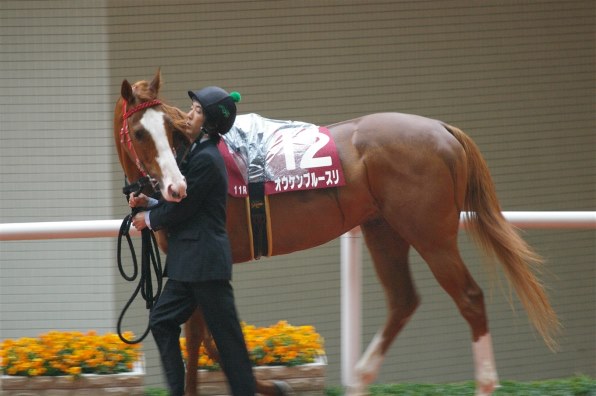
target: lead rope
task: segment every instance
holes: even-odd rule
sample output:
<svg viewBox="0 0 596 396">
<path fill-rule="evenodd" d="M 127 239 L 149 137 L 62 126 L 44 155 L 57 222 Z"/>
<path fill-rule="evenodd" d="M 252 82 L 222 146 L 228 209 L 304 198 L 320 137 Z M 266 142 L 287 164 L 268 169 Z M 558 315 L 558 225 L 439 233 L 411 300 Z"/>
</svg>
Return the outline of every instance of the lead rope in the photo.
<svg viewBox="0 0 596 396">
<path fill-rule="evenodd" d="M 120 340 L 128 344 L 135 344 L 141 342 L 148 334 L 150 330 L 149 323 L 141 338 L 129 340 L 124 337 L 121 328 L 124 315 L 140 291 L 146 303 L 146 308 L 151 310 L 162 292 L 163 274 L 159 250 L 154 232 L 146 228 L 141 231 L 142 240 L 141 251 L 141 268 L 139 281 L 135 290 L 120 314 L 117 324 L 117 329 Z M 128 153 L 132 158 L 143 177 L 135 183 L 124 186 L 123 191 L 128 200 L 131 194 L 138 195 L 146 185 L 150 182 L 155 190 L 154 184 L 143 167 L 133 145 L 129 132 L 127 119 L 133 114 L 144 109 L 163 104 L 158 98 L 138 105 L 129 110 L 127 100 L 122 97 L 122 126 L 120 132 L 120 143 L 128 149 Z M 130 214 L 124 218 L 119 231 L 117 245 L 117 256 L 118 268 L 123 278 L 130 282 L 135 281 L 139 272 L 136 254 L 129 232 L 133 217 L 140 211 L 133 208 Z M 129 277 L 124 270 L 121 256 L 123 236 L 126 238 L 132 256 L 133 274 Z M 152 266 L 155 273 L 157 292 L 153 295 Z"/>
<path fill-rule="evenodd" d="M 135 344 L 141 342 L 148 334 L 150 330 L 149 323 L 141 337 L 131 340 L 126 339 L 122 333 L 121 326 L 125 314 L 139 292 L 146 303 L 146 308 L 151 310 L 154 305 L 157 301 L 162 291 L 163 274 L 160 255 L 155 236 L 152 230 L 146 228 L 141 231 L 142 240 L 141 251 L 141 268 L 139 281 L 135 290 L 124 307 L 119 317 L 117 325 L 117 329 L 119 337 L 122 341 L 128 344 Z M 139 273 L 138 264 L 136 254 L 129 231 L 134 215 L 138 213 L 138 209 L 133 208 L 132 212 L 124 218 L 119 231 L 117 246 L 117 259 L 119 272 L 125 280 L 130 282 L 135 281 Z M 122 263 L 121 253 L 122 253 L 122 238 L 125 237 L 131 253 L 133 269 L 133 274 L 130 276 L 125 273 Z M 153 294 L 152 268 L 154 269 L 157 286 L 157 292 Z"/>
</svg>

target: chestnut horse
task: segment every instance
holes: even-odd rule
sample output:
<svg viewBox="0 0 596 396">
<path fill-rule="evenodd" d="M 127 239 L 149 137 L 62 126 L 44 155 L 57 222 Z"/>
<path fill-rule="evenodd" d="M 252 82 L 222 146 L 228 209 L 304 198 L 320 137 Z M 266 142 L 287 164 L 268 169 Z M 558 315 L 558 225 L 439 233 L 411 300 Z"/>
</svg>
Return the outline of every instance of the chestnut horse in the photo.
<svg viewBox="0 0 596 396">
<path fill-rule="evenodd" d="M 457 241 L 461 211 L 468 211 L 467 229 L 488 255 L 496 258 L 526 311 L 532 323 L 551 349 L 556 347 L 555 337 L 561 325 L 534 270 L 543 262 L 504 218 L 487 165 L 475 143 L 460 129 L 436 120 L 401 113 L 382 113 L 369 115 L 327 126 L 337 148 L 346 183 L 341 187 L 276 194 L 269 197 L 273 255 L 280 255 L 314 247 L 327 242 L 359 226 L 386 295 L 388 317 L 357 364 L 356 377 L 346 393 L 350 395 L 366 394 L 367 387 L 376 377 L 389 347 L 420 304 L 410 271 L 408 257 L 411 246 L 417 251 L 427 264 L 440 285 L 451 297 L 470 327 L 475 371 L 476 395 L 491 395 L 498 384 L 498 379 L 482 290 L 471 276 L 460 255 Z M 161 76 L 159 70 L 151 82 L 141 81 L 131 86 L 126 80 L 122 82 L 121 96 L 115 108 L 114 130 L 119 157 L 129 181 L 140 177 L 141 168 L 158 181 L 165 200 L 182 200 L 186 186 L 174 164 L 175 135 L 184 128 L 185 114 L 157 100 Z M 230 197 L 228 201 L 228 230 L 235 262 L 252 260 L 244 200 Z M 120 144 L 120 132 L 123 124 L 129 128 L 131 143 Z M 136 110 L 123 116 L 125 102 Z M 320 220 L 312 223 L 309 213 L 316 213 Z"/>
</svg>

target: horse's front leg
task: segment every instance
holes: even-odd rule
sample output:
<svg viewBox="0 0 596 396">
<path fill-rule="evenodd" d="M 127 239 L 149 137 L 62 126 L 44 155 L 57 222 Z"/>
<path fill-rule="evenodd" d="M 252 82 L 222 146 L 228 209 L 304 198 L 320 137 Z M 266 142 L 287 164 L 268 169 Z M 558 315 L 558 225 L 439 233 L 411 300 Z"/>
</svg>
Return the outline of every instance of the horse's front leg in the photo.
<svg viewBox="0 0 596 396">
<path fill-rule="evenodd" d="M 199 347 L 205 336 L 204 328 L 205 324 L 202 313 L 198 307 L 183 327 L 186 338 L 187 358 L 186 371 L 185 396 L 197 396 L 198 380 L 198 361 Z"/>
<path fill-rule="evenodd" d="M 185 324 L 185 332 L 187 339 L 187 348 L 188 358 L 186 378 L 186 391 L 185 396 L 196 396 L 198 383 L 197 369 L 198 351 L 202 341 L 210 358 L 215 361 L 219 361 L 219 355 L 211 334 L 202 315 L 200 308 L 197 308 L 191 317 Z M 274 380 L 270 381 L 256 379 L 257 394 L 268 396 L 288 396 L 295 395 L 290 385 L 283 381 L 279 380 Z"/>
<path fill-rule="evenodd" d="M 168 246 L 166 230 L 161 230 L 155 231 L 155 235 L 159 249 L 161 250 L 163 254 L 167 254 L 168 250 Z"/>
</svg>

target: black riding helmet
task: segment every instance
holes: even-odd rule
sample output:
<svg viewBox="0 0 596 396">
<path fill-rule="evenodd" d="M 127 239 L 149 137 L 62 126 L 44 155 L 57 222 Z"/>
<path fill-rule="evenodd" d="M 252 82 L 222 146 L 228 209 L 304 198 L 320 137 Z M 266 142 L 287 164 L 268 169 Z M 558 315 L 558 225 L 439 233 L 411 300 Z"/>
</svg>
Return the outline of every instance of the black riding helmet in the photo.
<svg viewBox="0 0 596 396">
<path fill-rule="evenodd" d="M 240 101 L 240 94 L 236 92 L 229 93 L 220 87 L 210 86 L 197 91 L 188 91 L 189 98 L 194 101 L 198 101 L 202 107 L 206 117 L 205 123 L 203 127 L 208 133 L 217 133 L 222 135 L 226 133 L 230 130 L 234 123 L 237 111 L 235 103 Z"/>
</svg>

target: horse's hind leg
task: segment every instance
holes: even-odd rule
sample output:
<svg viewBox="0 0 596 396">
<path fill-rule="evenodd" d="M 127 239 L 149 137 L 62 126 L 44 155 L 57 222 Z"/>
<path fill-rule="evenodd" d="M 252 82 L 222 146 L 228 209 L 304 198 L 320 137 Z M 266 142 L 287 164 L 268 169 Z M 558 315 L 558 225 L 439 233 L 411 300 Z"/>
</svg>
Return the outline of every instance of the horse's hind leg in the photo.
<svg viewBox="0 0 596 396">
<path fill-rule="evenodd" d="M 377 377 L 386 352 L 397 335 L 406 324 L 419 304 L 419 299 L 414 286 L 410 272 L 408 258 L 409 246 L 384 220 L 380 219 L 368 223 L 361 226 L 362 231 L 379 279 L 384 289 L 388 307 L 388 316 L 384 327 L 378 331 L 356 366 L 356 378 L 354 383 L 347 393 L 349 395 L 365 394 L 366 387 Z"/>
<path fill-rule="evenodd" d="M 383 218 L 388 219 L 392 229 L 418 251 L 443 289 L 448 293 L 471 328 L 475 369 L 475 376 L 477 387 L 476 396 L 490 396 L 498 385 L 498 380 L 484 301 L 483 292 L 471 276 L 460 255 L 457 243 L 459 223 L 459 213 L 450 207 L 449 202 L 443 198 L 436 200 L 432 197 L 446 197 L 450 194 L 428 194 L 410 200 L 416 204 L 407 208 L 385 205 Z M 379 261 L 376 256 L 383 258 L 382 245 L 375 245 L 372 235 L 367 241 L 368 246 L 376 246 L 378 253 L 372 256 L 378 269 L 387 267 L 383 260 Z M 387 280 L 382 280 L 386 290 L 392 287 L 386 284 Z M 377 231 L 373 238 L 384 238 Z"/>
<path fill-rule="evenodd" d="M 448 218 L 439 223 L 428 219 L 428 228 L 435 226 L 434 234 L 429 228 L 425 230 L 423 242 L 415 243 L 414 246 L 426 262 L 439 283 L 448 294 L 452 297 L 460 312 L 469 324 L 472 334 L 476 384 L 476 396 L 490 396 L 498 385 L 498 379 L 484 301 L 483 292 L 474 280 L 465 265 L 460 255 L 457 245 L 457 232 L 453 232 L 451 237 L 448 233 L 440 233 L 438 223 L 449 228 L 449 224 L 459 220 Z M 450 227 L 457 229 L 457 223 Z"/>
</svg>

